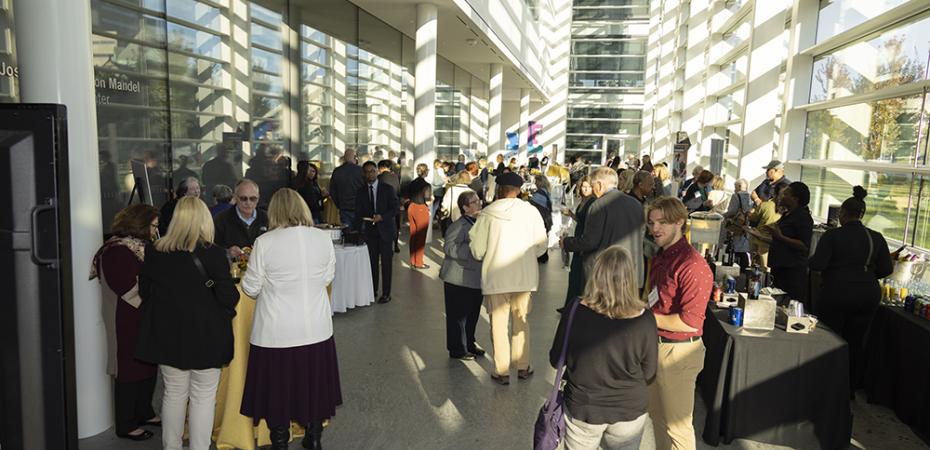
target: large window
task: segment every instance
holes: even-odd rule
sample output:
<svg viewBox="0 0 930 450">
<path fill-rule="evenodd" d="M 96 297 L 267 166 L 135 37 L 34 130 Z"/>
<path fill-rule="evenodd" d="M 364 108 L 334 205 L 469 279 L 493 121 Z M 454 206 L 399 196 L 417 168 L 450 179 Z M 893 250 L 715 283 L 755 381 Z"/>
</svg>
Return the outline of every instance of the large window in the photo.
<svg viewBox="0 0 930 450">
<path fill-rule="evenodd" d="M 903 4 L 906 0 L 822 0 L 817 29 L 817 42 L 824 41 L 865 21 L 889 10 L 896 6 Z"/>
<path fill-rule="evenodd" d="M 930 97 L 917 83 L 926 78 L 930 17 L 913 17 L 908 22 L 873 31 L 864 38 L 829 53 L 815 56 L 810 95 L 811 108 L 807 114 L 805 142 L 801 163 L 801 179 L 812 188 L 811 210 L 815 216 L 826 217 L 828 206 L 838 205 L 851 195 L 853 186 L 860 185 L 869 190 L 868 208 L 864 222 L 890 239 L 930 249 L 930 187 L 926 173 L 928 167 L 927 143 Z M 822 40 L 865 21 L 862 13 L 879 14 L 900 3 L 891 1 L 836 1 L 823 3 L 819 22 L 818 39 Z"/>
<path fill-rule="evenodd" d="M 930 17 L 925 17 L 907 25 L 884 32 L 870 39 L 852 44 L 832 53 L 821 56 L 815 59 L 810 101 L 813 102 L 865 93 L 918 81 L 925 79 L 928 59 L 930 52 Z"/>
</svg>

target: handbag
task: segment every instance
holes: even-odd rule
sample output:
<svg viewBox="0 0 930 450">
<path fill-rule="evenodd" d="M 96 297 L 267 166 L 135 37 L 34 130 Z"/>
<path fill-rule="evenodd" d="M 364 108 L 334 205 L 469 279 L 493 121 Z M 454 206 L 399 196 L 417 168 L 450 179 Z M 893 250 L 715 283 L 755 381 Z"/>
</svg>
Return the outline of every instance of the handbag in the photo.
<svg viewBox="0 0 930 450">
<path fill-rule="evenodd" d="M 534 429 L 534 450 L 556 450 L 565 438 L 566 426 L 563 409 L 564 405 L 564 399 L 561 384 L 564 373 L 568 341 L 574 316 L 581 299 L 574 302 L 571 308 L 566 325 L 561 353 L 556 367 L 557 371 L 552 392 L 539 411 Z"/>
</svg>

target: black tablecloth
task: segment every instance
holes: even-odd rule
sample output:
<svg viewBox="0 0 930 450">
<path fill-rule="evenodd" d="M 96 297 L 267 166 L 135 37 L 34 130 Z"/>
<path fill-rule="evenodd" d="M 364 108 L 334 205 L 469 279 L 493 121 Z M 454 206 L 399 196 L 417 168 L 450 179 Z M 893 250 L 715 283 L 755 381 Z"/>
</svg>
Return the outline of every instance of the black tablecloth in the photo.
<svg viewBox="0 0 930 450">
<path fill-rule="evenodd" d="M 708 410 L 703 436 L 705 442 L 714 446 L 740 438 L 803 449 L 832 449 L 848 447 L 851 435 L 852 419 L 849 402 L 848 352 L 846 343 L 832 332 L 819 327 L 809 334 L 792 334 L 777 328 L 769 333 L 744 330 L 727 323 L 728 310 L 714 311 L 709 310 L 704 325 L 704 339 L 707 350 L 704 369 L 699 379 L 699 386 Z"/>
<path fill-rule="evenodd" d="M 916 317 L 907 313 L 900 307 L 889 307 L 881 306 L 874 319 L 867 343 L 868 358 L 865 373 L 865 382 L 868 401 L 884 405 L 892 409 L 903 423 L 908 425 L 930 445 L 930 321 Z"/>
</svg>

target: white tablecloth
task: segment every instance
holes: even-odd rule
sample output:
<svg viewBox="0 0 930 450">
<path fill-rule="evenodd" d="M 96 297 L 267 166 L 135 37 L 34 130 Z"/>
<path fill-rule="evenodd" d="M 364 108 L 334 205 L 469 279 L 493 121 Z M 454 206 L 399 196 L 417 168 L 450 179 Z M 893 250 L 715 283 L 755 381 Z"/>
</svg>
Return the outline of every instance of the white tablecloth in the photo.
<svg viewBox="0 0 930 450">
<path fill-rule="evenodd" d="M 332 303 L 332 309 L 334 313 L 343 313 L 352 308 L 370 305 L 374 300 L 374 293 L 371 276 L 369 253 L 366 245 L 356 246 L 337 246 L 335 248 L 336 266 L 331 295 Z"/>
</svg>

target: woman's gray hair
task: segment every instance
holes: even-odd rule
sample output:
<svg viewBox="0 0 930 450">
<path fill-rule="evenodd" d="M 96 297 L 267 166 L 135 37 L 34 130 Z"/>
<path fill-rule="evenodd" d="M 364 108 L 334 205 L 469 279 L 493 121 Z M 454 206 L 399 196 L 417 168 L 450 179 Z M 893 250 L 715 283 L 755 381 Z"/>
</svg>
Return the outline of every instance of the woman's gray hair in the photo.
<svg viewBox="0 0 930 450">
<path fill-rule="evenodd" d="M 534 183 L 538 190 L 543 190 L 547 192 L 551 191 L 551 186 L 548 180 L 545 176 L 541 175 L 534 175 Z"/>
<path fill-rule="evenodd" d="M 465 206 L 470 202 L 472 197 L 478 198 L 478 194 L 472 190 L 468 190 L 463 192 L 458 196 L 457 200 L 457 204 L 460 210 L 464 212 Z"/>
<path fill-rule="evenodd" d="M 734 183 L 734 191 L 736 192 L 740 192 L 747 191 L 748 187 L 748 182 L 747 180 L 743 178 L 738 178 Z"/>
<path fill-rule="evenodd" d="M 232 200 L 233 194 L 232 188 L 228 186 L 224 185 L 215 185 L 212 190 L 212 195 L 216 202 L 221 203 L 228 203 Z"/>
</svg>

